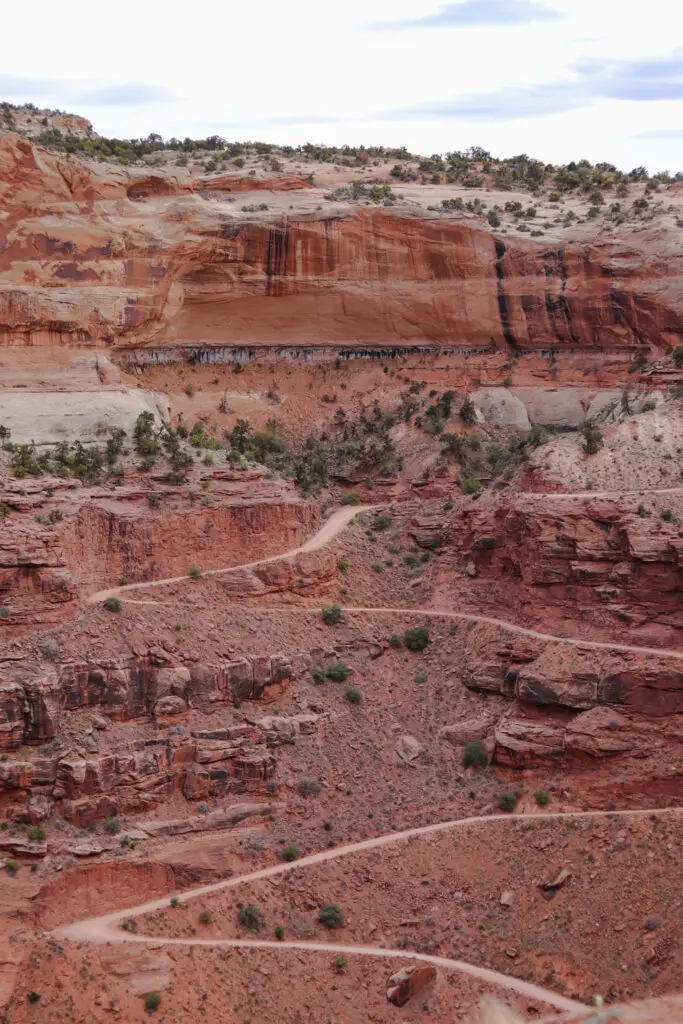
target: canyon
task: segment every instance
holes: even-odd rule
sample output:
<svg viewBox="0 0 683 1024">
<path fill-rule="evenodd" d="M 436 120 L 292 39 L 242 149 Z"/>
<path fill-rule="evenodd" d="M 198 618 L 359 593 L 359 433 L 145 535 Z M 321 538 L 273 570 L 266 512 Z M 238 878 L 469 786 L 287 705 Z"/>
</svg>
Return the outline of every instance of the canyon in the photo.
<svg viewBox="0 0 683 1024">
<path fill-rule="evenodd" d="M 477 164 L 481 186 L 413 173 L 413 159 L 384 156 L 358 164 L 246 147 L 241 166 L 163 149 L 128 164 L 45 147 L 28 109 L 0 137 L 0 997 L 6 1020 L 132 1020 L 159 1007 L 165 1019 L 370 1020 L 417 1020 L 427 1009 L 438 1020 L 486 1020 L 486 999 L 503 1003 L 521 1020 L 601 1020 L 646 1021 L 679 1019 L 681 982 L 680 813 L 683 773 L 683 484 L 681 184 L 612 180 L 603 189 L 628 193 L 611 213 L 580 190 L 496 186 L 495 173 Z M 50 126 L 83 145 L 97 138 L 85 120 L 46 114 Z"/>
</svg>

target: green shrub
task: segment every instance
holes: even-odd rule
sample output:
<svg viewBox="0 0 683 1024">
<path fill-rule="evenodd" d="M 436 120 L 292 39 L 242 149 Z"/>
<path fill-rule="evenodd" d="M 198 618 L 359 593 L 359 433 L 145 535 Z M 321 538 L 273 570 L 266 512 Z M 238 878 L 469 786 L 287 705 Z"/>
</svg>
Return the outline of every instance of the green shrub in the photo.
<svg viewBox="0 0 683 1024">
<path fill-rule="evenodd" d="M 299 857 L 299 851 L 297 845 L 290 843 L 285 845 L 281 854 L 282 860 L 288 862 L 292 862 Z"/>
<path fill-rule="evenodd" d="M 405 646 L 410 650 L 414 652 L 420 652 L 424 650 L 429 643 L 430 638 L 427 627 L 415 627 L 405 631 L 403 639 Z"/>
<path fill-rule="evenodd" d="M 170 900 L 170 906 L 175 909 L 179 907 L 180 903 L 179 899 L 177 896 L 173 896 Z"/>
<path fill-rule="evenodd" d="M 145 995 L 144 1002 L 145 1009 L 149 1012 L 155 1012 L 159 1007 L 161 999 L 159 993 L 155 992 L 150 992 Z"/>
<path fill-rule="evenodd" d="M 534 796 L 536 803 L 539 807 L 545 807 L 548 803 L 550 798 L 549 794 L 547 790 L 538 790 L 534 792 Z"/>
<path fill-rule="evenodd" d="M 509 813 L 514 811 L 517 804 L 518 796 L 512 792 L 505 792 L 499 795 L 497 802 L 499 809 Z"/>
<path fill-rule="evenodd" d="M 374 561 L 371 565 L 371 567 L 375 572 L 379 573 L 383 572 L 384 567 L 382 563 L 378 561 Z"/>
<path fill-rule="evenodd" d="M 329 929 L 335 929 L 343 926 L 344 918 L 342 909 L 337 904 L 326 904 L 319 909 L 318 919 L 323 925 Z"/>
<path fill-rule="evenodd" d="M 33 990 L 28 994 L 27 999 L 28 1003 L 33 1005 L 39 1002 L 40 998 L 40 994 Z"/>
<path fill-rule="evenodd" d="M 104 604 L 105 609 L 110 612 L 116 613 L 120 612 L 121 608 L 121 601 L 115 597 L 111 596 L 105 599 Z"/>
<path fill-rule="evenodd" d="M 4 861 L 4 866 L 7 873 L 10 877 L 15 877 L 20 867 L 19 862 L 11 858 L 6 858 Z"/>
<path fill-rule="evenodd" d="M 473 425 L 476 421 L 476 409 L 474 403 L 468 395 L 462 403 L 460 411 L 460 419 L 467 425 Z"/>
<path fill-rule="evenodd" d="M 346 969 L 347 965 L 347 960 L 343 955 L 339 954 L 335 958 L 333 962 L 334 968 L 338 971 L 342 971 Z"/>
<path fill-rule="evenodd" d="M 415 675 L 415 683 L 422 684 L 426 682 L 428 677 L 426 671 L 420 669 Z"/>
<path fill-rule="evenodd" d="M 104 823 L 104 830 L 109 834 L 113 835 L 117 833 L 120 829 L 120 825 L 119 821 L 115 818 L 108 818 Z"/>
<path fill-rule="evenodd" d="M 323 668 L 317 667 L 312 670 L 312 676 L 314 683 L 319 684 L 317 685 L 324 683 L 326 679 L 326 673 Z"/>
<path fill-rule="evenodd" d="M 357 688 L 353 687 L 348 687 L 345 692 L 345 697 L 348 702 L 353 705 L 357 705 L 361 703 L 362 697 L 361 692 Z"/>
<path fill-rule="evenodd" d="M 676 367 L 679 368 L 683 367 L 683 346 L 676 346 L 673 351 L 673 360 Z"/>
<path fill-rule="evenodd" d="M 374 522 L 374 527 L 375 531 L 382 532 L 386 530 L 390 527 L 391 523 L 391 517 L 385 514 L 382 514 L 377 516 Z"/>
<path fill-rule="evenodd" d="M 389 645 L 393 648 L 398 649 L 402 648 L 403 644 L 402 640 L 398 634 L 392 634 L 389 638 Z"/>
<path fill-rule="evenodd" d="M 274 928 L 274 933 L 276 940 L 280 941 L 284 940 L 285 935 L 285 931 L 283 926 L 279 925 Z"/>
<path fill-rule="evenodd" d="M 460 485 L 463 493 L 467 495 L 478 496 L 481 491 L 481 486 L 479 481 L 473 477 L 467 477 L 462 480 Z"/>
<path fill-rule="evenodd" d="M 343 556 L 338 560 L 337 567 L 341 573 L 346 574 L 348 567 L 348 560 Z"/>
<path fill-rule="evenodd" d="M 249 931 L 256 932 L 260 932 L 264 926 L 264 915 L 258 906 L 254 904 L 249 904 L 240 908 L 238 912 L 238 919 L 240 924 Z"/>
<path fill-rule="evenodd" d="M 27 831 L 27 836 L 30 841 L 34 841 L 39 842 L 45 840 L 45 833 L 42 828 L 37 826 L 32 826 Z"/>
<path fill-rule="evenodd" d="M 188 570 L 187 574 L 189 578 L 197 579 L 201 577 L 202 573 L 200 569 L 196 566 L 191 566 Z"/>
<path fill-rule="evenodd" d="M 591 455 L 596 454 L 604 444 L 602 432 L 592 421 L 587 421 L 581 428 L 581 433 L 583 437 L 583 449 L 586 455 Z"/>
<path fill-rule="evenodd" d="M 323 607 L 321 613 L 322 620 L 327 625 L 331 625 L 339 623 L 342 618 L 342 610 L 340 606 L 336 604 Z"/>
<path fill-rule="evenodd" d="M 675 522 L 675 517 L 673 511 L 669 509 L 664 509 L 660 514 L 660 519 L 665 522 L 670 523 Z"/>
<path fill-rule="evenodd" d="M 464 767 L 485 767 L 488 763 L 488 755 L 484 743 L 481 739 L 477 739 L 465 744 L 462 762 Z"/>
<path fill-rule="evenodd" d="M 345 682 L 350 673 L 350 668 L 342 662 L 337 662 L 327 667 L 325 671 L 326 678 L 331 681 L 338 682 Z"/>
<path fill-rule="evenodd" d="M 647 516 L 647 511 L 644 505 L 640 503 L 637 509 L 637 513 L 639 517 L 643 518 Z"/>
<path fill-rule="evenodd" d="M 344 494 L 341 499 L 341 505 L 348 506 L 355 506 L 360 504 L 360 496 L 355 492 L 351 491 Z"/>
<path fill-rule="evenodd" d="M 656 399 L 652 398 L 648 398 L 644 403 L 642 407 L 642 411 L 645 412 L 654 411 L 656 408 L 657 402 L 656 404 Z"/>
<path fill-rule="evenodd" d="M 199 920 L 200 924 L 205 925 L 210 925 L 212 918 L 211 913 L 207 910 L 203 910 L 199 916 Z"/>
</svg>

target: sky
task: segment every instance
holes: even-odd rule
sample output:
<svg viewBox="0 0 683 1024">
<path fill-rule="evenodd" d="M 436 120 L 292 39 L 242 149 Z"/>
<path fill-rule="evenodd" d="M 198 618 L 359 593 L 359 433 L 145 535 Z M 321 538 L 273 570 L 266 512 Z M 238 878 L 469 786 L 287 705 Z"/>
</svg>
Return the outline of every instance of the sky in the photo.
<svg viewBox="0 0 683 1024">
<path fill-rule="evenodd" d="M 304 142 L 401 146 L 426 155 L 482 145 L 495 156 L 529 155 L 556 164 L 581 159 L 610 162 L 625 170 L 644 164 L 651 172 L 683 170 L 683 18 L 671 0 L 493 0 L 344 0 L 334 5 L 325 0 L 204 0 L 199 9 L 171 0 L 163 5 L 143 0 L 121 0 L 112 8 L 84 0 L 32 0 L 28 45 L 4 47 L 0 75 L 0 100 L 62 109 L 88 117 L 100 135 L 137 138 L 155 131 L 166 138 L 219 134 L 230 140 L 259 140 L 295 145 Z M 20 3 L 2 12 L 4 39 L 27 39 L 27 14 Z"/>
</svg>

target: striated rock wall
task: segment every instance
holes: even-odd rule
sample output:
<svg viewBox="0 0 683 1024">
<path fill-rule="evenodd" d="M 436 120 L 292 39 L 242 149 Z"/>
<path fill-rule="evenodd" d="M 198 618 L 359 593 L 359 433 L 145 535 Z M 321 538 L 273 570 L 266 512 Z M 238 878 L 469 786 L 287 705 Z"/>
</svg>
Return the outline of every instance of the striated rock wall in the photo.
<svg viewBox="0 0 683 1024">
<path fill-rule="evenodd" d="M 331 207 L 331 213 L 241 215 L 220 201 L 219 191 L 241 189 L 244 183 L 232 178 L 192 182 L 186 174 L 150 176 L 49 155 L 16 135 L 0 132 L 0 201 L 7 214 L 0 226 L 0 343 L 26 345 L 118 345 L 264 342 L 392 344 L 423 342 L 506 349 L 628 348 L 677 344 L 683 329 L 681 255 L 657 256 L 639 248 L 633 237 L 563 245 L 497 238 L 477 221 L 418 218 L 407 211 Z M 251 188 L 291 189 L 294 199 L 305 182 L 252 182 Z"/>
<path fill-rule="evenodd" d="M 484 599 L 487 608 L 497 608 L 505 618 L 510 608 L 524 608 L 524 622 L 544 621 L 543 631 L 553 632 L 552 621 L 570 614 L 580 623 L 582 618 L 623 631 L 625 625 L 641 627 L 641 644 L 669 646 L 680 640 L 683 623 L 679 597 L 683 579 L 683 538 L 680 533 L 680 495 L 668 494 L 665 500 L 673 515 L 670 523 L 654 515 L 638 516 L 638 497 L 535 497 L 513 494 L 462 508 L 451 514 L 443 531 L 443 541 L 457 552 L 470 574 L 469 589 Z"/>
</svg>

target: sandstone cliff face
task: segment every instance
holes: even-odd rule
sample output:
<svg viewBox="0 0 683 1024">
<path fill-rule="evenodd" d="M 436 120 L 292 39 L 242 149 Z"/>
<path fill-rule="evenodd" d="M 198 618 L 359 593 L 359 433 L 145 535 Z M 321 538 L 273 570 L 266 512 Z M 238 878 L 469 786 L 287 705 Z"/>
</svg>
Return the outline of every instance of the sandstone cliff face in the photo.
<svg viewBox="0 0 683 1024">
<path fill-rule="evenodd" d="M 640 517 L 636 512 L 638 497 L 537 499 L 514 494 L 507 498 L 491 499 L 486 505 L 478 503 L 452 514 L 444 531 L 445 538 L 467 565 L 471 576 L 470 588 L 481 594 L 489 608 L 498 608 L 502 617 L 508 617 L 510 607 L 524 606 L 526 621 L 536 618 L 545 632 L 554 632 L 553 619 L 582 616 L 623 632 L 624 626 L 640 627 L 640 643 L 669 646 L 677 643 L 683 628 L 679 597 L 683 579 L 683 542 L 676 516 L 671 523 L 654 516 Z M 678 512 L 679 495 L 667 495 L 665 502 Z M 490 582 L 495 580 L 495 589 L 490 592 Z"/>
<path fill-rule="evenodd" d="M 680 254 L 661 259 L 639 250 L 632 238 L 571 246 L 496 238 L 476 221 L 421 219 L 401 211 L 332 206 L 329 213 L 245 216 L 207 194 L 243 188 L 237 179 L 212 179 L 194 184 L 187 178 L 123 172 L 53 156 L 12 134 L 0 134 L 0 198 L 7 215 L 0 225 L 0 339 L 6 344 L 73 344 L 133 346 L 160 343 L 316 342 L 395 344 L 416 342 L 502 349 L 627 348 L 676 344 L 683 327 Z M 277 187 L 294 189 L 303 184 L 286 178 Z"/>
</svg>

